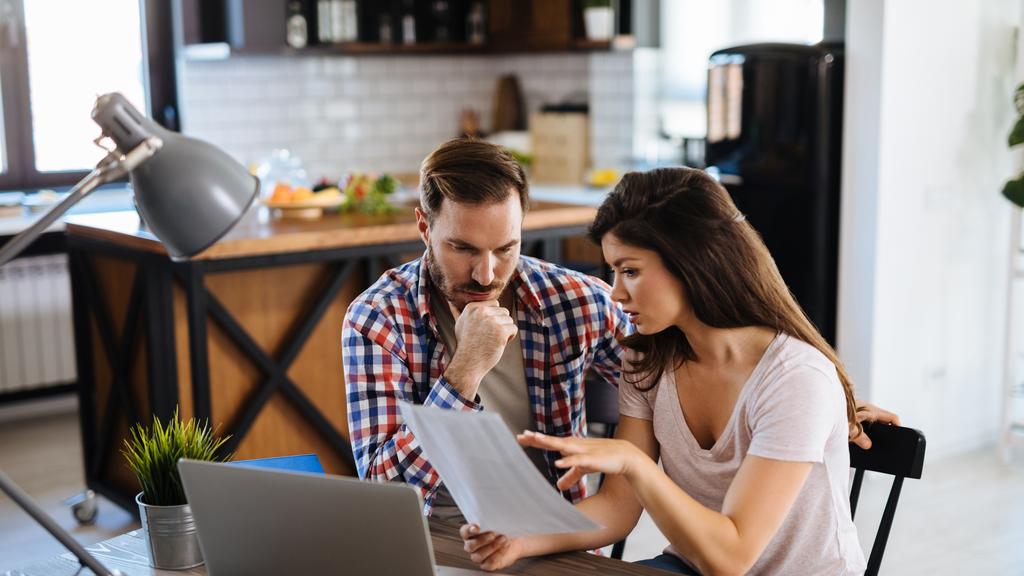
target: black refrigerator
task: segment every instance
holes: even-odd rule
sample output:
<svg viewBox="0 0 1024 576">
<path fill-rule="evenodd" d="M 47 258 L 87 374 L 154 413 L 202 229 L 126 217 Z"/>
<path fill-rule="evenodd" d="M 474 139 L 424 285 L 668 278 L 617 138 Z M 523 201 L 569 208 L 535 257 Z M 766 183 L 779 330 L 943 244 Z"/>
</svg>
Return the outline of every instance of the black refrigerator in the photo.
<svg viewBox="0 0 1024 576">
<path fill-rule="evenodd" d="M 826 339 L 835 345 L 838 260 L 843 77 L 843 44 L 796 45 L 784 44 L 755 44 L 720 50 L 710 55 L 707 98 L 708 114 L 705 159 L 709 171 L 716 173 L 750 223 L 761 234 L 795 298 Z"/>
</svg>

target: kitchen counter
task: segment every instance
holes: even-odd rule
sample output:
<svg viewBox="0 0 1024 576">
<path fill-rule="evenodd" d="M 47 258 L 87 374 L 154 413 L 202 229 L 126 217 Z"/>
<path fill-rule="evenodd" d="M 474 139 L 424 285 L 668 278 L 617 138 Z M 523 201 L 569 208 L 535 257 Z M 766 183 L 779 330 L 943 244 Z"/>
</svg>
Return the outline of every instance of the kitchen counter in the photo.
<svg viewBox="0 0 1024 576">
<path fill-rule="evenodd" d="M 359 213 L 328 214 L 314 221 L 271 217 L 266 207 L 252 210 L 218 242 L 192 259 L 197 260 L 215 260 L 316 250 L 326 250 L 419 241 L 412 204 L 405 204 L 397 213 L 385 215 L 370 215 Z M 163 246 L 147 229 L 140 227 L 140 219 L 134 211 L 70 216 L 66 220 L 68 233 L 77 237 L 108 241 L 133 249 L 165 254 Z M 594 209 L 585 205 L 561 204 L 535 200 L 523 223 L 523 232 L 589 223 L 594 214 Z"/>
<path fill-rule="evenodd" d="M 64 230 L 64 219 L 74 215 L 128 211 L 132 211 L 131 192 L 126 186 L 99 189 L 71 208 L 65 218 L 54 223 L 46 232 L 59 232 Z M 611 188 L 595 188 L 583 186 L 551 185 L 533 184 L 530 189 L 531 200 L 585 206 L 598 206 L 603 200 Z M 28 227 L 46 211 L 31 214 L 25 208 L 19 216 L 0 217 L 0 236 L 13 235 Z"/>
<path fill-rule="evenodd" d="M 95 213 L 102 212 L 132 210 L 132 193 L 128 188 L 122 185 L 117 187 L 98 189 L 70 209 L 68 215 Z M 35 213 L 29 213 L 28 208 L 23 208 L 20 215 L 14 216 L 0 217 L 0 236 L 15 235 L 28 227 L 45 213 L 48 208 Z M 62 218 L 49 227 L 45 232 L 60 232 L 64 230 L 64 222 Z"/>
</svg>

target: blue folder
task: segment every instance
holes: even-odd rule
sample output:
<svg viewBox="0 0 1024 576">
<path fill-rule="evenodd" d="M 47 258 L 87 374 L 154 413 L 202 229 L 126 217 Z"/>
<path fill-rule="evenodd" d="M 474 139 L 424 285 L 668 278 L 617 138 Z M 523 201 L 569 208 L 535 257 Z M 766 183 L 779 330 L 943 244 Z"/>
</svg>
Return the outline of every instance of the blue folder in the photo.
<svg viewBox="0 0 1024 576">
<path fill-rule="evenodd" d="M 316 454 L 308 454 L 235 461 L 230 463 L 241 466 L 302 472 L 318 474 L 324 474 L 324 470 Z"/>
</svg>

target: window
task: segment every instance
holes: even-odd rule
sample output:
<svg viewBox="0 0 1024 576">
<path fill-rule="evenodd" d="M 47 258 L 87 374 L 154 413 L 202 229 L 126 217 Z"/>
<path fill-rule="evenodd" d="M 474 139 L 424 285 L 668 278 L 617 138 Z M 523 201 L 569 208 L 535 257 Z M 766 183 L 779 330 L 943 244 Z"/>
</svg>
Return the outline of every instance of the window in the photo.
<svg viewBox="0 0 1024 576">
<path fill-rule="evenodd" d="M 91 121 L 90 114 L 97 95 L 115 91 L 121 92 L 139 111 L 149 112 L 145 95 L 145 76 L 139 0 L 105 0 L 100 10 L 96 3 L 77 0 L 32 0 L 24 4 L 32 134 L 35 168 L 42 173 L 90 170 L 101 159 L 104 152 L 91 143 L 98 133 L 98 126 Z"/>
<path fill-rule="evenodd" d="M 737 0 L 709 2 L 705 0 L 668 0 L 662 3 L 661 33 L 664 69 L 662 79 L 660 108 L 663 131 L 672 136 L 702 138 L 706 130 L 706 110 L 705 101 L 708 77 L 708 59 L 712 52 L 727 47 L 760 42 L 817 43 L 822 40 L 824 17 L 824 0 L 775 0 L 768 2 Z"/>
<path fill-rule="evenodd" d="M 113 91 L 122 92 L 139 110 L 153 116 L 153 109 L 165 113 L 167 106 L 175 106 L 170 3 L 159 0 L 107 0 L 88 2 L 77 0 L 0 0 L 0 34 L 4 46 L 0 50 L 0 88 L 3 110 L 0 188 L 27 188 L 73 184 L 96 165 L 105 152 L 93 144 L 100 130 L 89 116 L 97 95 Z"/>
</svg>

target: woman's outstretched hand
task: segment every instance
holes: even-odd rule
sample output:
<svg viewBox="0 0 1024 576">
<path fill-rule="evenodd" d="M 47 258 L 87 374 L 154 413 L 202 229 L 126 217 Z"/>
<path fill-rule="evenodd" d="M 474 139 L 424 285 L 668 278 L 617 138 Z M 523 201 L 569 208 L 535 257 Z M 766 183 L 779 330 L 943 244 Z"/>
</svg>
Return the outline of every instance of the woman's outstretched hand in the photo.
<svg viewBox="0 0 1024 576">
<path fill-rule="evenodd" d="M 464 541 L 464 549 L 470 553 L 470 559 L 479 565 L 482 569 L 490 571 L 505 568 L 516 562 L 523 555 L 522 540 L 518 538 L 510 538 L 504 535 L 493 532 L 480 532 L 479 526 L 475 524 L 467 524 L 460 527 L 459 533 Z"/>
<path fill-rule="evenodd" d="M 606 474 L 627 476 L 638 468 L 640 464 L 649 459 L 641 450 L 629 441 L 613 439 L 590 439 L 570 437 L 556 437 L 530 431 L 526 431 L 516 437 L 519 443 L 525 446 L 560 452 L 563 456 L 554 463 L 559 468 L 568 469 L 567 473 L 560 477 L 557 483 L 558 490 L 565 490 L 578 483 L 583 476 L 590 473 L 600 472 Z"/>
</svg>

